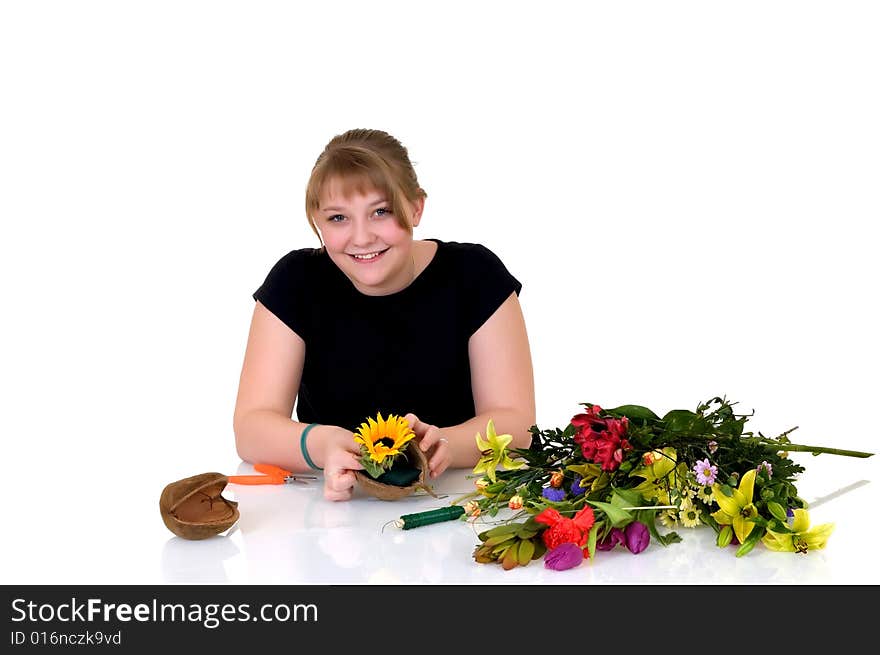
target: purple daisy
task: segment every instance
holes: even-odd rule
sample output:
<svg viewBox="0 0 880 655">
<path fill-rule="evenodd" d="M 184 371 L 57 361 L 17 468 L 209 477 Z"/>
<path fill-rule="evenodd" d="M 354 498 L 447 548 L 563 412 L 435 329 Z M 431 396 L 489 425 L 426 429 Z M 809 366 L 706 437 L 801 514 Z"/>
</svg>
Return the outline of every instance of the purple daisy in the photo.
<svg viewBox="0 0 880 655">
<path fill-rule="evenodd" d="M 710 486 L 715 482 L 717 474 L 717 467 L 711 464 L 707 458 L 702 460 L 697 461 L 693 468 L 698 483 L 705 486 Z"/>
</svg>

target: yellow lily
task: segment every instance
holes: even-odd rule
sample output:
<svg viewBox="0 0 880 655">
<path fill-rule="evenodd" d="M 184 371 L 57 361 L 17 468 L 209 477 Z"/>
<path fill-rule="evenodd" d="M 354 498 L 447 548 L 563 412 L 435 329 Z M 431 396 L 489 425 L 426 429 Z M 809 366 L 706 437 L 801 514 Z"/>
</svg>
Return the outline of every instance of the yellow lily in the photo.
<svg viewBox="0 0 880 655">
<path fill-rule="evenodd" d="M 834 528 L 834 524 L 830 523 L 821 524 L 810 530 L 809 513 L 804 509 L 793 509 L 794 515 L 791 526 L 792 533 L 779 533 L 768 530 L 762 541 L 767 548 L 774 551 L 805 553 L 809 550 L 823 549 Z"/>
<path fill-rule="evenodd" d="M 723 493 L 719 484 L 715 483 L 712 488 L 712 494 L 720 509 L 713 513 L 711 515 L 719 525 L 731 525 L 738 540 L 742 545 L 756 525 L 749 518 L 758 516 L 758 512 L 753 502 L 754 485 L 757 469 L 751 469 L 743 475 L 737 488 L 733 490 L 732 496 L 727 496 Z"/>
<path fill-rule="evenodd" d="M 496 469 L 499 465 L 508 470 L 521 468 L 525 463 L 512 460 L 507 453 L 507 447 L 512 440 L 512 435 L 508 434 L 497 435 L 494 424 L 490 418 L 487 425 L 485 441 L 479 432 L 475 436 L 477 448 L 481 453 L 481 457 L 474 468 L 473 473 L 484 473 L 492 482 L 496 482 Z"/>
<path fill-rule="evenodd" d="M 669 493 L 670 489 L 684 484 L 687 466 L 683 463 L 677 465 L 677 454 L 674 448 L 670 447 L 648 452 L 643 459 L 643 465 L 630 473 L 630 477 L 641 477 L 645 480 L 634 488 L 645 500 L 650 501 L 654 500 L 661 504 L 671 504 Z M 673 473 L 675 468 L 679 469 Z"/>
</svg>

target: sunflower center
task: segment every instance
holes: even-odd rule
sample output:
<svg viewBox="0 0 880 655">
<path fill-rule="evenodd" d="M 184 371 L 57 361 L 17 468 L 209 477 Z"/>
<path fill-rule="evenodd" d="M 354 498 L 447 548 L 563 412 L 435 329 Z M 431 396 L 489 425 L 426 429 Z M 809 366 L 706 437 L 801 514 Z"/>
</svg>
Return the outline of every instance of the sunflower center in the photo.
<svg viewBox="0 0 880 655">
<path fill-rule="evenodd" d="M 386 436 L 375 442 L 384 446 L 389 449 L 393 448 L 395 443 L 394 439 L 390 438 Z"/>
</svg>

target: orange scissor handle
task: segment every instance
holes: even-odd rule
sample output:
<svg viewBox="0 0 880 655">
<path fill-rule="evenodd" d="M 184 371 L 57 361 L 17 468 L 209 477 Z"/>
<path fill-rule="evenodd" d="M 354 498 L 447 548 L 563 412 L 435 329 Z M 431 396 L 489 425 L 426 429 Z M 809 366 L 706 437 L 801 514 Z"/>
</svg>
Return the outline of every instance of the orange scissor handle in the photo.
<svg viewBox="0 0 880 655">
<path fill-rule="evenodd" d="M 273 475 L 240 475 L 238 476 L 227 476 L 228 482 L 236 484 L 256 485 L 269 484 L 282 484 L 285 478 Z"/>
<path fill-rule="evenodd" d="M 283 484 L 287 476 L 291 475 L 291 472 L 274 465 L 257 463 L 253 466 L 255 470 L 265 475 L 250 475 L 228 476 L 228 481 L 232 483 L 241 484 L 252 484 L 256 485 L 263 484 Z"/>
<path fill-rule="evenodd" d="M 255 470 L 270 476 L 273 476 L 283 478 L 291 475 L 291 472 L 274 465 L 258 463 L 254 465 Z"/>
</svg>

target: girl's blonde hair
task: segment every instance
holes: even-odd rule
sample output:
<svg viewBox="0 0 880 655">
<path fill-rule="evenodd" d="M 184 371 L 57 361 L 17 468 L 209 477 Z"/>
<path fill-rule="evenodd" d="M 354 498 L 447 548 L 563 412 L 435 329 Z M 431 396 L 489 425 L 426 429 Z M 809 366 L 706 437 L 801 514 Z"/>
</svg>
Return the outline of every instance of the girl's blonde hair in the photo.
<svg viewBox="0 0 880 655">
<path fill-rule="evenodd" d="M 354 191 L 364 196 L 370 189 L 383 193 L 389 202 L 389 208 L 400 226 L 412 234 L 412 217 L 408 208 L 416 203 L 419 198 L 427 198 L 427 193 L 421 188 L 405 147 L 394 137 L 381 130 L 353 129 L 332 138 L 316 161 L 306 187 L 306 213 L 311 227 L 323 245 L 316 221 L 321 194 L 329 182 L 341 183 L 341 192 L 344 197 L 350 197 Z"/>
</svg>

